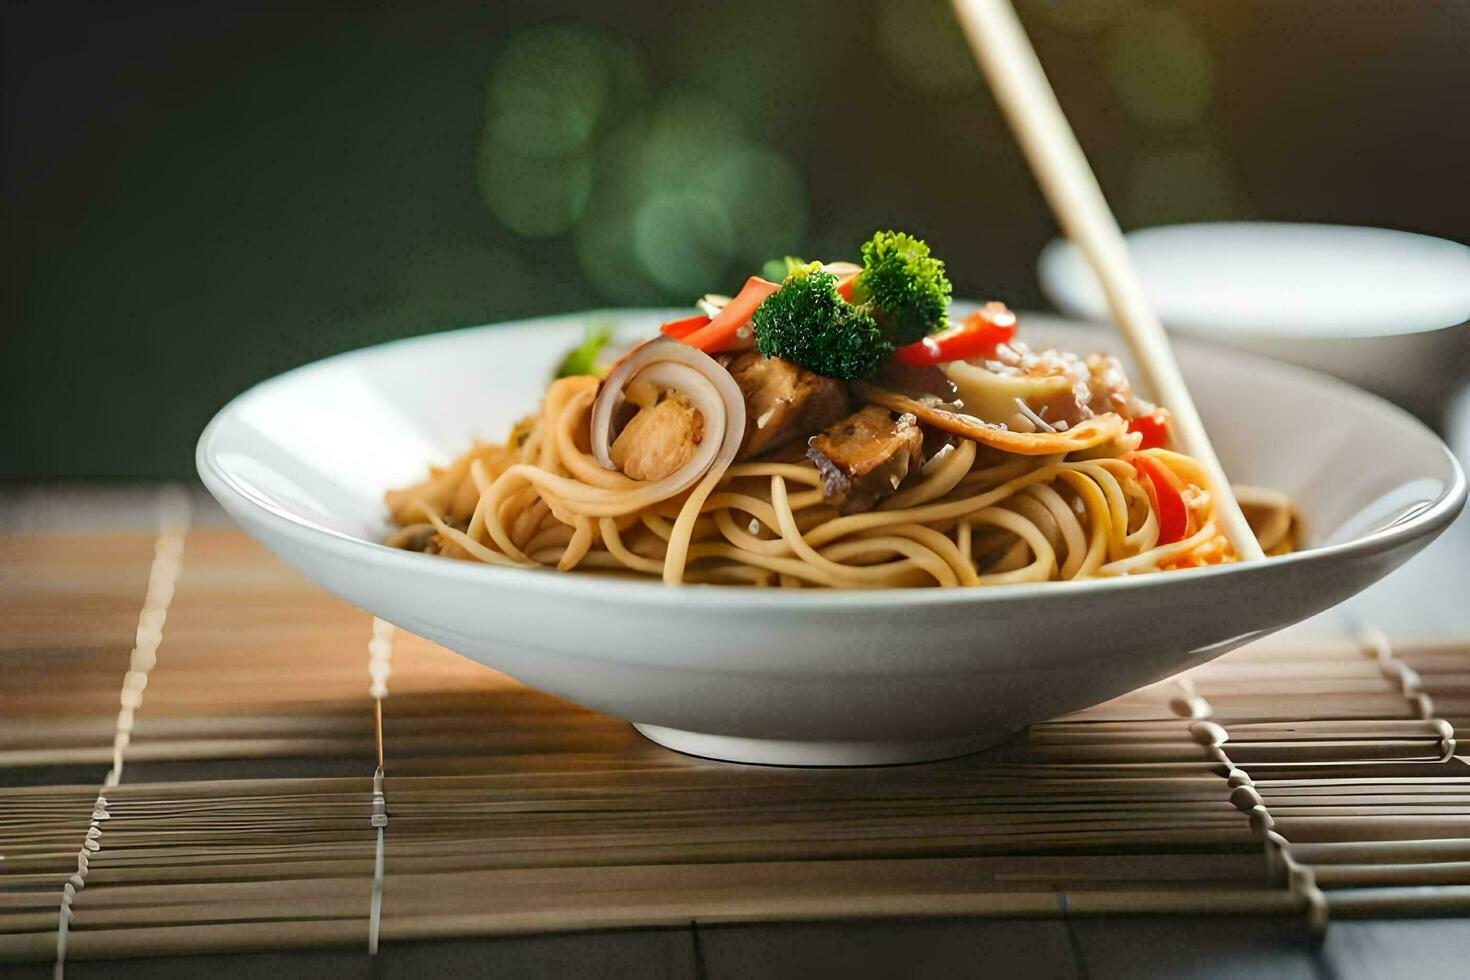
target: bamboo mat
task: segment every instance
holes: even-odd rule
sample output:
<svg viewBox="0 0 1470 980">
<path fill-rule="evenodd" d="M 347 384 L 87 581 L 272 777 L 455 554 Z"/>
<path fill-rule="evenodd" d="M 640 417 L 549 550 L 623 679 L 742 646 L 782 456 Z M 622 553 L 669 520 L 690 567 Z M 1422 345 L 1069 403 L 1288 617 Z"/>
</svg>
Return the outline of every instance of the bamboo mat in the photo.
<svg viewBox="0 0 1470 980">
<path fill-rule="evenodd" d="M 1059 918 L 1134 913 L 1278 916 L 1319 932 L 1334 918 L 1461 914 L 1470 910 L 1470 769 L 1455 753 L 1454 729 L 1470 729 L 1470 640 L 1388 637 L 1370 628 L 1336 639 L 1274 638 L 1103 705 L 1048 722 L 978 756 L 923 766 L 860 770 L 778 770 L 695 760 L 652 745 L 623 723 L 554 699 L 380 622 L 318 591 L 232 529 L 189 525 L 184 501 L 166 497 L 157 533 L 50 533 L 0 539 L 0 962 L 354 945 L 409 939 L 702 922 L 953 915 Z"/>
</svg>

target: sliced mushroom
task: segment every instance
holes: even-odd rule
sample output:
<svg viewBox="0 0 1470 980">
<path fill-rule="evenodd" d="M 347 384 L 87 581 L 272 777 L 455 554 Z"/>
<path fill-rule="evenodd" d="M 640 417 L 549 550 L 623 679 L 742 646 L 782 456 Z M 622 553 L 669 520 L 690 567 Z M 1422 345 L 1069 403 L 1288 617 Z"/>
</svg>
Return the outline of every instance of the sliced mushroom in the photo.
<svg viewBox="0 0 1470 980">
<path fill-rule="evenodd" d="M 848 395 L 845 387 L 838 381 L 818 375 L 784 359 L 767 357 L 758 351 L 747 351 L 736 356 L 725 365 L 746 399 L 747 431 L 740 455 L 742 459 L 770 452 L 827 426 L 848 413 Z"/>
<path fill-rule="evenodd" d="M 869 405 L 810 438 L 807 454 L 822 474 L 824 497 L 844 515 L 870 510 L 877 502 L 895 491 L 910 472 L 919 467 L 924 436 L 912 414 L 896 414 L 876 405 Z"/>
</svg>

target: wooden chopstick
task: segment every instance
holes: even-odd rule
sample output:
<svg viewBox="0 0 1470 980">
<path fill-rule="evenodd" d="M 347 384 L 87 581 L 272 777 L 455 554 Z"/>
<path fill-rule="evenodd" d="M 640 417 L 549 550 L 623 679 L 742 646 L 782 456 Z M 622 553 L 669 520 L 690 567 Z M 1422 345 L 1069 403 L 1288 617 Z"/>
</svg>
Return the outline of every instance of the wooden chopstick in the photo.
<svg viewBox="0 0 1470 980">
<path fill-rule="evenodd" d="M 1163 329 L 1134 271 L 1122 234 L 1009 0 L 952 0 L 964 33 L 1063 231 L 1083 252 L 1102 286 L 1115 321 L 1131 351 L 1146 384 L 1174 416 L 1175 429 L 1185 450 L 1200 462 L 1210 476 L 1215 507 L 1222 530 L 1242 560 L 1255 561 L 1265 557 L 1241 511 L 1188 390 Z"/>
</svg>

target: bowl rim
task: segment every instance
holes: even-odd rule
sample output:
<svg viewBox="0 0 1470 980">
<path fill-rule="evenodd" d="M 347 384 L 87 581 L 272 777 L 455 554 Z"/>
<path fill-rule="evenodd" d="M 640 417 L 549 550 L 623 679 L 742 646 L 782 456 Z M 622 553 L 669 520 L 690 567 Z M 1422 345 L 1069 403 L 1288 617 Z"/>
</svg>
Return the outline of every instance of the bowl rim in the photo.
<svg viewBox="0 0 1470 980">
<path fill-rule="evenodd" d="M 374 355 L 397 346 L 445 342 L 447 338 L 601 316 L 657 316 L 678 312 L 661 308 L 607 308 L 540 316 L 433 332 L 361 347 L 304 364 L 257 383 L 229 400 L 211 419 L 196 442 L 195 465 L 207 489 L 230 512 L 232 504 L 253 511 L 276 530 L 307 546 L 412 574 L 559 594 L 571 599 L 665 606 L 672 600 L 698 607 L 786 607 L 838 610 L 852 606 L 894 608 L 1006 603 L 1019 599 L 1121 593 L 1184 582 L 1304 568 L 1348 557 L 1364 557 L 1389 551 L 1420 538 L 1436 535 L 1453 521 L 1467 502 L 1467 480 L 1461 465 L 1441 439 L 1420 420 L 1395 404 L 1325 373 L 1195 339 L 1174 342 L 1183 350 L 1195 349 L 1250 362 L 1253 369 L 1276 374 L 1283 380 L 1302 379 L 1336 388 L 1340 394 L 1395 416 L 1431 435 L 1449 468 L 1451 479 L 1439 497 L 1419 513 L 1360 537 L 1269 559 L 1262 563 L 1240 563 L 1171 571 L 1166 575 L 1128 575 L 1072 581 L 951 588 L 909 587 L 872 590 L 788 590 L 735 585 L 692 585 L 672 590 L 660 581 L 601 576 L 560 574 L 551 569 L 503 568 L 476 562 L 452 561 L 397 549 L 316 523 L 256 494 L 236 480 L 216 459 L 213 444 L 221 426 L 245 401 L 302 373 Z M 1098 329 L 1101 324 L 1038 312 L 1028 318 L 1069 329 Z"/>
<path fill-rule="evenodd" d="M 1382 320 L 1358 320 L 1332 333 L 1299 329 L 1288 321 L 1269 325 L 1257 322 L 1246 325 L 1222 320 L 1199 319 L 1196 315 L 1163 317 L 1168 330 L 1194 338 L 1230 344 L 1267 344 L 1282 347 L 1324 348 L 1333 345 L 1358 344 L 1433 336 L 1443 338 L 1470 324 L 1470 310 L 1465 317 L 1450 322 L 1435 316 L 1420 322 L 1401 319 L 1390 324 Z M 1124 235 L 1130 247 L 1192 235 L 1213 238 L 1246 231 L 1266 236 L 1283 236 L 1293 232 L 1344 233 L 1362 238 L 1415 239 L 1461 249 L 1470 257 L 1470 247 L 1455 239 L 1397 228 L 1325 222 L 1297 222 L 1258 220 L 1176 221 L 1134 229 Z M 1085 260 L 1076 246 L 1063 235 L 1049 240 L 1038 253 L 1036 272 L 1045 294 L 1068 317 L 1084 323 L 1108 323 L 1105 307 L 1094 302 L 1101 294 L 1094 294 L 1088 282 Z"/>
</svg>

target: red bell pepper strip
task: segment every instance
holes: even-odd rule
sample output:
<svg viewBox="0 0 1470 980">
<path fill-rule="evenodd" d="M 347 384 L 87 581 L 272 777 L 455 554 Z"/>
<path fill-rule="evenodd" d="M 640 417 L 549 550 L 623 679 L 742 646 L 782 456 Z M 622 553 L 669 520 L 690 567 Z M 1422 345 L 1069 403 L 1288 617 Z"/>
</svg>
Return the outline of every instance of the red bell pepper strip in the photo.
<svg viewBox="0 0 1470 980">
<path fill-rule="evenodd" d="M 1142 438 L 1138 449 L 1143 450 L 1166 447 L 1170 439 L 1169 426 L 1170 415 L 1166 409 L 1161 408 L 1148 415 L 1136 417 L 1129 422 L 1128 432 L 1141 434 Z"/>
<path fill-rule="evenodd" d="M 737 331 L 748 323 L 753 313 L 768 297 L 779 289 L 779 285 L 752 275 L 738 294 L 707 324 L 678 339 L 707 353 L 716 353 L 738 345 Z"/>
<path fill-rule="evenodd" d="M 898 349 L 895 353 L 897 358 L 906 365 L 922 367 L 992 355 L 997 345 L 1013 339 L 1016 328 L 1016 317 L 1002 303 L 988 303 L 979 310 L 971 313 L 950 329 Z"/>
<path fill-rule="evenodd" d="M 853 298 L 853 290 L 858 277 L 856 273 L 841 280 L 836 287 L 836 291 L 846 302 L 851 303 Z"/>
<path fill-rule="evenodd" d="M 696 315 L 663 324 L 660 329 L 663 334 L 677 339 L 681 339 L 709 324 L 711 320 L 708 316 Z"/>
<path fill-rule="evenodd" d="M 1136 455 L 1129 457 L 1129 461 L 1144 480 L 1145 489 L 1148 493 L 1160 526 L 1158 545 L 1172 544 L 1184 538 L 1188 527 L 1189 513 L 1182 496 L 1183 484 L 1173 471 L 1148 456 Z"/>
</svg>

